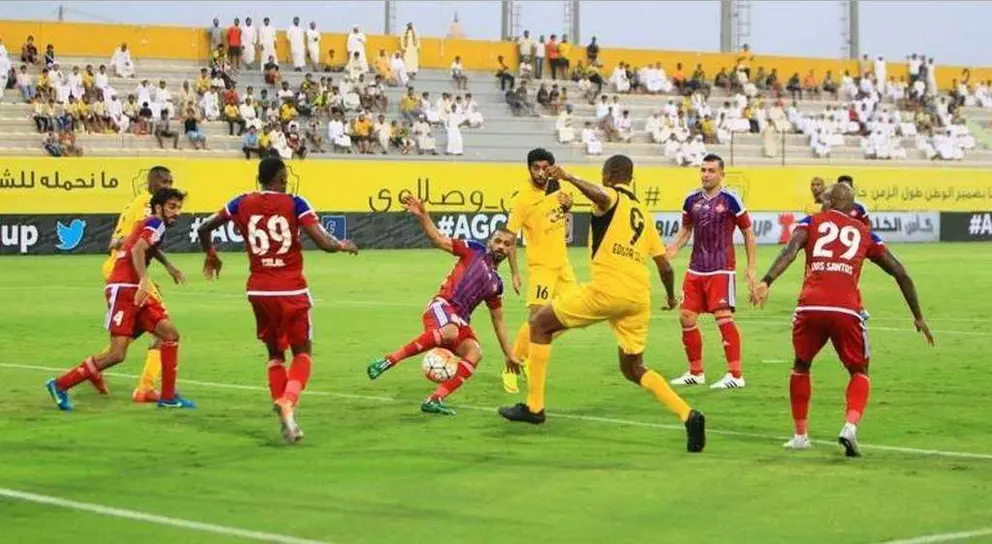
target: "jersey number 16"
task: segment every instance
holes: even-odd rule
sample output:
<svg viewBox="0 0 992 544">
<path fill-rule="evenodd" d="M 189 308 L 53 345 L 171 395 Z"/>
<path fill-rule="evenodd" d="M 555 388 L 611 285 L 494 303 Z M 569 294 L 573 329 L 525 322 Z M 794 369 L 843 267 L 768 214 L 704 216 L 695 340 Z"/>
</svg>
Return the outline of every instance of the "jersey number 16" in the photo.
<svg viewBox="0 0 992 544">
<path fill-rule="evenodd" d="M 268 253 L 273 243 L 280 244 L 274 254 L 281 255 L 289 252 L 292 242 L 292 235 L 288 221 L 285 217 L 276 215 L 266 218 L 262 215 L 252 215 L 249 220 L 247 237 L 252 253 L 256 255 L 264 255 Z"/>
</svg>

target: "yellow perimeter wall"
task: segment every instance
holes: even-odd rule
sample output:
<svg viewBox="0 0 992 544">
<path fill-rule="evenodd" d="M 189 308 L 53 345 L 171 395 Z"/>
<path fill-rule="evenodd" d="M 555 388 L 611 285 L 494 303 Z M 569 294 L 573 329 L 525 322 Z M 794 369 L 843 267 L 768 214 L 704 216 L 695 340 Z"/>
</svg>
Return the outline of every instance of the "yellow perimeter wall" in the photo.
<svg viewBox="0 0 992 544">
<path fill-rule="evenodd" d="M 108 63 L 113 50 L 122 42 L 127 42 L 136 58 L 203 60 L 209 56 L 209 39 L 205 28 L 16 21 L 0 20 L 0 34 L 11 53 L 17 55 L 21 45 L 29 34 L 34 36 L 41 52 L 48 43 L 54 44 L 57 55 L 65 57 L 78 56 L 106 57 Z M 422 37 L 421 65 L 430 68 L 448 68 L 455 55 L 460 55 L 467 69 L 493 69 L 498 55 L 503 55 L 511 65 L 516 61 L 516 48 L 512 43 L 474 40 L 452 40 Z M 698 62 L 711 78 L 722 68 L 732 69 L 736 62 L 736 55 L 682 51 L 656 51 L 612 48 L 607 45 L 602 47 L 601 58 L 609 71 L 617 62 L 625 61 L 639 67 L 649 63 L 662 62 L 670 74 L 680 61 L 688 75 Z M 857 62 L 848 60 L 769 56 L 758 53 L 751 67 L 763 66 L 767 69 L 777 68 L 781 78 L 788 78 L 794 71 L 804 75 L 812 68 L 819 78 L 829 69 L 838 77 L 845 70 L 857 73 Z M 370 59 L 377 56 L 380 47 L 391 53 L 399 48 L 399 36 L 369 35 L 367 52 Z M 328 50 L 334 48 L 338 59 L 346 60 L 345 46 L 346 34 L 323 33 L 321 56 L 326 56 Z M 949 89 L 953 79 L 960 77 L 964 67 L 937 65 L 938 84 L 943 89 Z M 288 45 L 284 33 L 280 32 L 276 48 L 281 60 L 288 60 Z M 972 68 L 972 81 L 992 79 L 992 68 Z M 888 63 L 889 74 L 896 78 L 907 74 L 906 63 Z M 584 58 L 584 48 L 574 48 L 572 59 Z"/>
<path fill-rule="evenodd" d="M 141 187 L 148 168 L 159 163 L 172 169 L 178 187 L 188 191 L 187 212 L 213 212 L 235 195 L 254 190 L 257 162 L 240 160 L 193 160 L 4 158 L 0 160 L 0 214 L 35 214 L 118 213 Z M 291 162 L 291 183 L 318 211 L 361 212 L 399 211 L 398 198 L 406 191 L 419 195 L 432 211 L 467 211 L 498 212 L 510 210 L 514 193 L 528 179 L 524 164 L 486 163 L 331 161 Z M 925 210 L 972 211 L 992 209 L 992 171 L 959 169 L 903 169 L 887 168 L 761 168 L 729 169 L 726 184 L 739 192 L 751 211 L 802 211 L 810 202 L 808 179 L 816 175 L 832 180 L 844 172 L 855 177 L 859 199 L 874 210 L 907 211 Z M 698 173 L 692 169 L 661 167 L 641 167 L 636 170 L 636 192 L 653 211 L 671 211 L 679 209 L 686 194 L 698 186 Z M 597 166 L 576 167 L 576 173 L 596 181 L 600 178 Z M 579 199 L 580 206 L 589 204 Z"/>
</svg>

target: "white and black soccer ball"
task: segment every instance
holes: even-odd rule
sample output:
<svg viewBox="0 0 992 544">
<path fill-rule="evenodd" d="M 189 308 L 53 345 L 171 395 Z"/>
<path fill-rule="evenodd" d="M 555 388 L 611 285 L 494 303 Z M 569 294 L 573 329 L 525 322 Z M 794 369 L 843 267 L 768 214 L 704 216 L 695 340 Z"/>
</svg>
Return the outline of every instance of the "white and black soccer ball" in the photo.
<svg viewBox="0 0 992 544">
<path fill-rule="evenodd" d="M 424 354 L 422 361 L 422 370 L 425 377 L 429 380 L 436 383 L 441 383 L 450 379 L 455 376 L 457 369 L 457 364 L 455 356 L 446 349 L 439 348 L 435 348 Z"/>
</svg>

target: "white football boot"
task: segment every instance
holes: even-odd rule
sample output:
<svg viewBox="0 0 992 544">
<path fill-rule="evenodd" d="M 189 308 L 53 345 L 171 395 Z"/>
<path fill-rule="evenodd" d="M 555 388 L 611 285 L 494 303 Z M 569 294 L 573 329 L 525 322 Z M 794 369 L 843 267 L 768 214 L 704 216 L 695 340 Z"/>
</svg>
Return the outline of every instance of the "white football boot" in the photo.
<svg viewBox="0 0 992 544">
<path fill-rule="evenodd" d="M 692 374 L 689 370 L 680 377 L 670 380 L 670 384 L 675 385 L 702 385 L 706 383 L 705 374 Z"/>
<path fill-rule="evenodd" d="M 797 434 L 791 439 L 783 444 L 784 449 L 797 450 L 805 450 L 811 448 L 812 444 L 808 436 L 804 434 L 802 435 Z"/>
<path fill-rule="evenodd" d="M 854 425 L 846 422 L 838 437 L 838 441 L 845 449 L 845 455 L 848 457 L 860 457 L 861 455 L 858 445 L 857 438 L 857 427 Z"/>
<path fill-rule="evenodd" d="M 710 386 L 710 389 L 736 389 L 745 387 L 746 383 L 743 377 L 735 378 L 731 373 L 727 373 L 717 382 Z"/>
</svg>

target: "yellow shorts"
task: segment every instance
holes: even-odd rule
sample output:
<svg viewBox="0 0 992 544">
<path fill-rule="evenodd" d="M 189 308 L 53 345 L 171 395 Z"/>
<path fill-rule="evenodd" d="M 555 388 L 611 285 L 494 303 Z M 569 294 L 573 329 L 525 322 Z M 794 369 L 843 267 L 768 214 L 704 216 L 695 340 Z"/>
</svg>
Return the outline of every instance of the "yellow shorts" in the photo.
<svg viewBox="0 0 992 544">
<path fill-rule="evenodd" d="M 568 328 L 579 328 L 604 321 L 608 322 L 616 337 L 620 348 L 626 354 L 632 355 L 643 353 L 646 347 L 650 316 L 650 299 L 647 295 L 641 300 L 636 300 L 611 294 L 611 290 L 605 289 L 591 283 L 585 285 L 579 290 L 552 303 L 552 309 L 558 321 Z"/>
<path fill-rule="evenodd" d="M 569 264 L 558 268 L 532 267 L 527 270 L 527 306 L 542 306 L 553 300 L 559 299 L 576 291 L 579 287 L 572 268 Z"/>
</svg>

